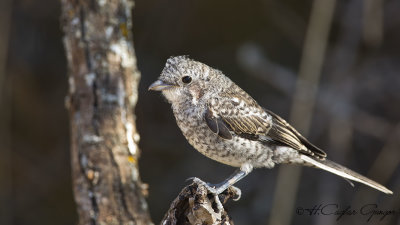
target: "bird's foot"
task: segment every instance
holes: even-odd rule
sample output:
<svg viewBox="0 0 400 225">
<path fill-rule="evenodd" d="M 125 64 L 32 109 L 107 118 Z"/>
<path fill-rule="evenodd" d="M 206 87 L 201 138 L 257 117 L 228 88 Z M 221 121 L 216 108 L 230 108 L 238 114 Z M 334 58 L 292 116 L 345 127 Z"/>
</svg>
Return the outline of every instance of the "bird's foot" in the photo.
<svg viewBox="0 0 400 225">
<path fill-rule="evenodd" d="M 241 191 L 239 188 L 232 186 L 229 185 L 225 183 L 217 184 L 212 184 L 204 181 L 196 177 L 192 177 L 187 179 L 187 180 L 191 180 L 198 185 L 205 187 L 209 193 L 213 194 L 215 201 L 217 205 L 218 209 L 222 209 L 222 204 L 218 196 L 220 194 L 226 190 L 227 188 L 231 187 L 233 194 L 234 192 L 234 196 L 233 200 L 236 201 L 237 201 L 240 199 L 241 195 Z"/>
<path fill-rule="evenodd" d="M 224 191 L 225 190 L 218 190 L 215 186 L 215 185 L 205 182 L 200 179 L 196 177 L 192 177 L 194 178 L 190 178 L 193 182 L 200 186 L 202 186 L 206 188 L 208 192 L 212 194 L 214 198 L 214 202 L 216 203 L 216 206 L 219 211 L 223 211 L 223 206 L 220 200 L 218 195 Z"/>
</svg>

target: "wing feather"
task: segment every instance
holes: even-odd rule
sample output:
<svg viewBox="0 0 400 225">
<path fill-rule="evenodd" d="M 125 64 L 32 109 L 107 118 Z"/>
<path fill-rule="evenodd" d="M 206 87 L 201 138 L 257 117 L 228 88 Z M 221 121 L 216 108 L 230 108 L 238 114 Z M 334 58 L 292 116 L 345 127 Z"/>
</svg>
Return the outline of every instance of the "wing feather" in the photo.
<svg viewBox="0 0 400 225">
<path fill-rule="evenodd" d="M 204 116 L 205 121 L 208 127 L 215 133 L 222 138 L 227 139 L 232 139 L 232 136 L 229 129 L 226 125 L 221 119 L 214 116 L 210 110 L 207 110 Z"/>
<path fill-rule="evenodd" d="M 272 116 L 273 125 L 271 129 L 268 133 L 268 136 L 277 141 L 287 145 L 297 150 L 298 150 L 307 155 L 315 156 L 319 158 L 326 158 L 327 154 L 322 150 L 314 145 L 305 138 L 299 132 L 283 119 L 274 113 L 270 111 L 265 109 L 266 112 Z M 303 146 L 307 147 L 305 150 Z"/>
<path fill-rule="evenodd" d="M 218 99 L 214 99 L 208 104 L 208 108 L 205 116 L 207 124 L 212 131 L 223 138 L 228 139 L 232 138 L 230 131 L 242 137 L 254 140 L 264 141 L 269 140 L 288 146 L 306 155 L 313 156 L 323 159 L 326 157 L 326 153 L 311 143 L 294 128 L 283 119 L 274 113 L 259 106 L 257 102 L 248 95 L 234 96 L 227 94 L 222 101 Z M 263 136 L 263 138 L 258 137 Z"/>
<path fill-rule="evenodd" d="M 207 111 L 211 112 L 215 118 L 220 118 L 228 127 L 231 131 L 239 135 L 243 134 L 250 135 L 257 135 L 264 134 L 268 131 L 271 126 L 270 116 L 252 99 L 242 99 L 235 97 L 236 101 L 230 100 L 234 98 L 224 98 L 224 102 L 219 101 L 218 99 L 214 99 L 209 105 Z"/>
</svg>

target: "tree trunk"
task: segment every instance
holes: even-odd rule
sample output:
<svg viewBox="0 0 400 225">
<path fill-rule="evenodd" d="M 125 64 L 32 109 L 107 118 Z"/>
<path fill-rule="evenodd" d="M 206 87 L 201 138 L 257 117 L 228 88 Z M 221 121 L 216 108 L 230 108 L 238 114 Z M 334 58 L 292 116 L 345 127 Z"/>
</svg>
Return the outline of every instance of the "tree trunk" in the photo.
<svg viewBox="0 0 400 225">
<path fill-rule="evenodd" d="M 152 224 L 145 199 L 147 189 L 140 179 L 138 165 L 139 150 L 138 146 L 139 136 L 136 129 L 134 110 L 137 100 L 137 88 L 140 77 L 136 64 L 131 29 L 131 10 L 134 2 L 127 0 L 101 0 L 97 1 L 81 0 L 62 0 L 62 18 L 61 22 L 65 35 L 64 40 L 69 72 L 69 95 L 65 98 L 70 117 L 72 172 L 74 193 L 79 217 L 79 224 Z"/>
</svg>

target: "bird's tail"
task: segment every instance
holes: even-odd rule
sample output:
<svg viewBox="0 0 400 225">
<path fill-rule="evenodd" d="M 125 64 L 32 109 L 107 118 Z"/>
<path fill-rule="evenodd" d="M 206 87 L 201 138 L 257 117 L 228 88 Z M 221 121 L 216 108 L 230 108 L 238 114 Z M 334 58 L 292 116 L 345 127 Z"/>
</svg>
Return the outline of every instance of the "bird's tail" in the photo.
<svg viewBox="0 0 400 225">
<path fill-rule="evenodd" d="M 342 177 L 346 179 L 362 183 L 378 190 L 387 194 L 393 194 L 393 192 L 382 185 L 374 181 L 355 172 L 343 166 L 331 161 L 326 159 L 322 160 L 310 157 L 305 155 L 301 155 L 301 159 L 310 164 L 316 167 L 327 171 Z"/>
</svg>

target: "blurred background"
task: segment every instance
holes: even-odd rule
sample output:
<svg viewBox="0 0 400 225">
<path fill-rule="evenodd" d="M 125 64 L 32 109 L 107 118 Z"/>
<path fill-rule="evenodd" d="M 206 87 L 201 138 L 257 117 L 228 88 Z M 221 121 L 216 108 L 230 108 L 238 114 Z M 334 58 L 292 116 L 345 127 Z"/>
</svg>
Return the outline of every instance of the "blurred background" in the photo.
<svg viewBox="0 0 400 225">
<path fill-rule="evenodd" d="M 156 224 L 161 220 L 169 205 L 186 184 L 186 178 L 195 176 L 210 182 L 220 182 L 235 170 L 206 158 L 192 148 L 186 141 L 176 125 L 170 106 L 158 93 L 149 93 L 146 88 L 159 76 L 167 57 L 184 54 L 222 71 L 264 106 L 290 121 L 314 143 L 326 151 L 331 159 L 382 183 L 396 194 L 389 196 L 359 184 L 353 188 L 344 180 L 321 170 L 291 166 L 279 166 L 272 170 L 258 169 L 236 185 L 242 190 L 242 199 L 238 202 L 229 202 L 226 207 L 236 224 L 367 224 L 368 215 L 344 216 L 338 220 L 336 215 L 296 215 L 297 207 L 310 208 L 318 205 L 337 204 L 338 210 L 353 209 L 358 210 L 365 204 L 378 204 L 378 210 L 395 210 L 396 214 L 388 215 L 381 222 L 379 216 L 371 217 L 370 224 L 400 224 L 400 12 L 400 0 L 320 0 L 312 1 L 282 0 L 220 1 L 204 0 L 136 0 L 133 15 L 133 31 L 138 65 L 142 75 L 136 112 L 142 152 L 140 163 L 142 180 L 150 185 L 148 201 L 153 220 Z M 77 221 L 70 177 L 69 131 L 68 116 L 63 102 L 67 92 L 67 72 L 60 23 L 60 2 L 52 0 L 0 0 L 0 224 L 73 224 Z"/>
</svg>

